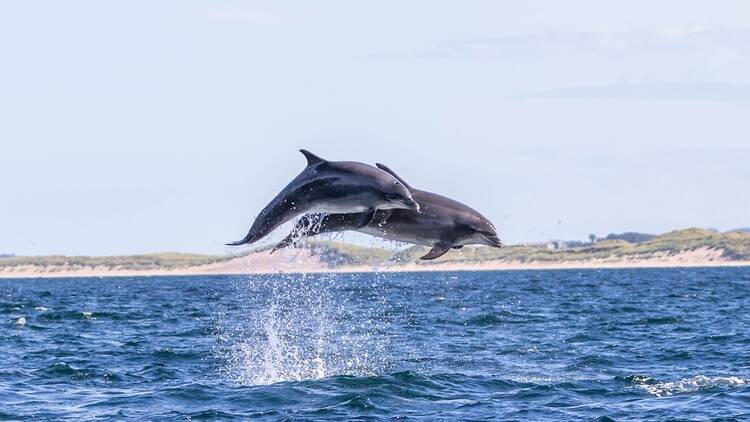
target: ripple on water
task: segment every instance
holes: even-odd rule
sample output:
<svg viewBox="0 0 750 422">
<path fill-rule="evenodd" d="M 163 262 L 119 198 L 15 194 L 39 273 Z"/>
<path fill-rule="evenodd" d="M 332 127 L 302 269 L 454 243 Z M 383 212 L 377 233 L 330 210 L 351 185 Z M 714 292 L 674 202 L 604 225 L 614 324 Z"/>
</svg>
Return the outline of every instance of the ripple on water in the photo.
<svg viewBox="0 0 750 422">
<path fill-rule="evenodd" d="M 83 320 L 89 320 L 94 319 L 94 315 L 92 312 L 76 310 L 52 310 L 39 314 L 36 318 L 40 321 L 57 321 L 74 320 L 78 321 Z"/>
<path fill-rule="evenodd" d="M 634 323 L 640 325 L 664 325 L 675 324 L 683 321 L 685 317 L 679 316 L 660 316 L 656 317 L 652 316 L 639 319 Z"/>
<path fill-rule="evenodd" d="M 56 362 L 35 372 L 42 377 L 50 379 L 66 379 L 76 381 L 98 380 L 106 382 L 116 382 L 124 380 L 121 376 L 114 373 L 96 368 L 80 368 L 64 362 Z"/>
<path fill-rule="evenodd" d="M 747 364 L 750 286 L 750 269 L 546 271 L 384 274 L 290 275 L 231 277 L 88 278 L 57 280 L 0 280 L 0 383 L 0 420 L 155 420 L 202 419 L 245 420 L 257 417 L 269 420 L 604 420 L 731 420 L 747 415 L 750 373 Z M 13 324 L 24 317 L 26 325 Z"/>
</svg>

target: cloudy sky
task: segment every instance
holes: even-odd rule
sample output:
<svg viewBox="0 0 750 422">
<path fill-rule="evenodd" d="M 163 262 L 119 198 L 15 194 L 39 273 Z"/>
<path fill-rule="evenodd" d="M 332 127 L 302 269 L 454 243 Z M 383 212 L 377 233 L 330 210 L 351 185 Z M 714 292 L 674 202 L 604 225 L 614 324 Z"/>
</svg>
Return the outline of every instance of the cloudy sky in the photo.
<svg viewBox="0 0 750 422">
<path fill-rule="evenodd" d="M 692 226 L 728 229 L 750 224 L 750 2 L 631 1 L 414 2 L 178 2 L 2 2 L 0 10 L 0 254 L 111 254 L 162 251 L 226 252 L 225 242 L 241 238 L 260 209 L 304 167 L 301 146 L 329 159 L 386 163 L 417 187 L 450 196 L 478 209 L 495 223 L 503 240 L 513 243 L 552 239 L 585 239 L 589 233 L 632 231 L 660 232 Z"/>
</svg>

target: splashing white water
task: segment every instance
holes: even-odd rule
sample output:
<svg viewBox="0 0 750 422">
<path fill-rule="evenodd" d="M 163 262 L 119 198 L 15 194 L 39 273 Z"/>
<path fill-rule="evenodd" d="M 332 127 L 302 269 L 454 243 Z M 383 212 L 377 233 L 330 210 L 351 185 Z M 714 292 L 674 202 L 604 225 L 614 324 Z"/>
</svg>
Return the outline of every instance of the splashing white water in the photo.
<svg viewBox="0 0 750 422">
<path fill-rule="evenodd" d="M 318 379 L 335 375 L 371 375 L 381 372 L 385 366 L 387 337 L 381 334 L 385 322 L 358 306 L 350 309 L 339 291 L 336 298 L 333 293 L 335 275 L 329 274 L 303 275 L 252 276 L 237 285 L 237 293 L 242 302 L 239 312 L 226 311 L 217 323 L 219 339 L 217 353 L 222 363 L 220 371 L 224 377 L 243 385 L 261 385 L 279 382 Z"/>
<path fill-rule="evenodd" d="M 316 235 L 322 230 L 323 226 L 322 224 L 324 220 L 329 214 L 327 213 L 312 213 L 307 215 L 303 218 L 300 218 L 298 222 L 299 226 L 295 225 L 295 226 L 291 233 L 293 245 L 303 238 Z"/>
<path fill-rule="evenodd" d="M 708 389 L 722 387 L 736 387 L 743 386 L 748 384 L 748 380 L 733 376 L 723 377 L 722 376 L 710 377 L 702 375 L 698 375 L 693 377 L 672 382 L 642 383 L 639 386 L 649 393 L 658 397 L 666 397 L 674 394 L 687 393 Z"/>
</svg>

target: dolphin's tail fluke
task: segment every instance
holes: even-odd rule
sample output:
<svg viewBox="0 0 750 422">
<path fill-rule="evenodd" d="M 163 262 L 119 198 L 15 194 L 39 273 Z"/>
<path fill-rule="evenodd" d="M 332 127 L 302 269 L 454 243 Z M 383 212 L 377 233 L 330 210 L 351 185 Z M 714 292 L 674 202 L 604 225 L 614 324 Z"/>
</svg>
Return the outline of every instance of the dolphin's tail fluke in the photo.
<svg viewBox="0 0 750 422">
<path fill-rule="evenodd" d="M 256 240 L 253 231 L 250 231 L 243 239 L 230 243 L 225 244 L 228 246 L 238 246 L 246 244 L 252 243 Z"/>
</svg>

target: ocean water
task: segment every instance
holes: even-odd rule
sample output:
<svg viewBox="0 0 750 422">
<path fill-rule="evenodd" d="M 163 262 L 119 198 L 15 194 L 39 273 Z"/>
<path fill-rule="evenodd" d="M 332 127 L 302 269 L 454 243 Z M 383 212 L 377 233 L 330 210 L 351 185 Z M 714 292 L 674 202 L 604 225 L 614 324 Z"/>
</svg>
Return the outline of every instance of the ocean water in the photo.
<svg viewBox="0 0 750 422">
<path fill-rule="evenodd" d="M 277 420 L 750 420 L 750 268 L 716 268 L 712 269 L 654 269 L 243 276 L 219 276 L 0 280 L 0 420 Z"/>
</svg>

